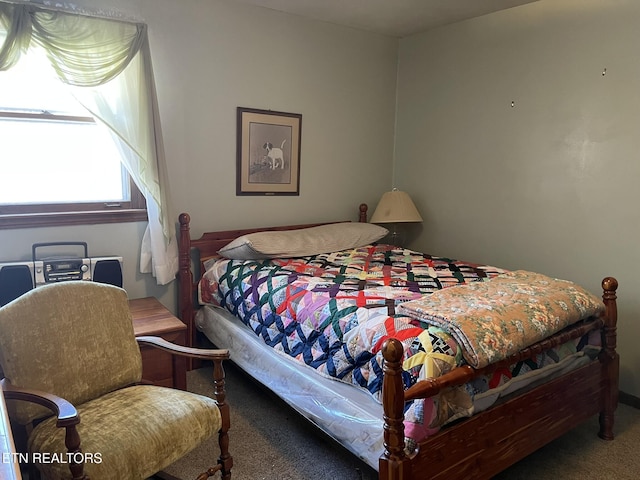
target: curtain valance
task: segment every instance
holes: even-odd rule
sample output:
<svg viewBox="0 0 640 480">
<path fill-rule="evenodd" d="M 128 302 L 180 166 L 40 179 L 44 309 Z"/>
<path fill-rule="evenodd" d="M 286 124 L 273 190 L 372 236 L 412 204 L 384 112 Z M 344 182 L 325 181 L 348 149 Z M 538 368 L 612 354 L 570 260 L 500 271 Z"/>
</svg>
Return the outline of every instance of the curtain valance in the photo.
<svg viewBox="0 0 640 480">
<path fill-rule="evenodd" d="M 0 3 L 0 19 L 6 31 L 6 38 L 0 51 L 0 70 L 5 70 L 16 64 L 22 53 L 26 52 L 32 41 L 44 48 L 56 72 L 64 83 L 79 86 L 97 86 L 105 83 L 119 75 L 139 51 L 146 35 L 146 26 L 142 24 L 134 24 L 55 11 L 39 10 L 32 5 Z"/>
</svg>

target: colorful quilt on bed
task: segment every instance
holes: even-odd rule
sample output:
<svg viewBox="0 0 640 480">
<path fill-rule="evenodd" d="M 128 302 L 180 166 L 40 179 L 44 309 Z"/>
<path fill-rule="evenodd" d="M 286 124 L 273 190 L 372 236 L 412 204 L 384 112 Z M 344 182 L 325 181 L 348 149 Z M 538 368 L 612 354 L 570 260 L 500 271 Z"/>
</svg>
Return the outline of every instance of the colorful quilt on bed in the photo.
<svg viewBox="0 0 640 480">
<path fill-rule="evenodd" d="M 386 245 L 377 245 L 310 257 L 252 261 L 221 261 L 217 263 L 211 292 L 219 304 L 241 318 L 255 333 L 276 350 L 293 357 L 326 375 L 366 388 L 374 395 L 380 392 L 382 379 L 380 351 L 383 342 L 390 337 L 402 339 L 411 356 L 425 349 L 419 337 L 425 329 L 413 319 L 396 313 L 399 304 L 446 287 L 483 280 L 498 275 L 501 269 L 430 256 L 407 250 L 394 249 Z M 436 329 L 431 329 L 432 338 L 424 339 L 437 364 L 444 362 L 455 366 L 461 358 L 461 352 L 449 336 Z"/>
<path fill-rule="evenodd" d="M 461 348 L 447 331 L 398 312 L 399 305 L 439 290 L 472 282 L 481 282 L 506 272 L 499 268 L 428 255 L 387 245 L 371 245 L 350 250 L 301 258 L 244 261 L 220 259 L 206 272 L 200 285 L 199 297 L 203 304 L 213 303 L 227 308 L 275 350 L 315 369 L 321 374 L 366 389 L 379 400 L 382 386 L 382 345 L 387 338 L 393 337 L 402 341 L 405 351 L 405 383 L 407 387 L 420 379 L 439 376 L 464 362 Z M 452 419 L 470 415 L 473 409 L 470 392 L 462 388 L 446 390 L 436 398 L 412 403 L 405 414 L 407 435 L 419 440 Z M 540 355 L 538 365 L 556 361 L 569 352 Z M 496 385 L 511 377 L 514 373 L 502 371 L 486 382 Z M 517 372 L 529 371 L 538 367 L 535 361 L 517 366 Z"/>
</svg>

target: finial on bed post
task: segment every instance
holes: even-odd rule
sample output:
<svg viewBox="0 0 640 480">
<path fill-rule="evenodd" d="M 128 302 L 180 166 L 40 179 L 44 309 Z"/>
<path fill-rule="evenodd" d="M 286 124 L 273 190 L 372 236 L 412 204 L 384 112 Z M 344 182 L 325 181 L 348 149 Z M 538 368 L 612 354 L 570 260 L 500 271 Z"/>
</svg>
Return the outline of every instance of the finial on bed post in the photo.
<svg viewBox="0 0 640 480">
<path fill-rule="evenodd" d="M 616 279 L 612 277 L 607 277 L 602 281 L 603 295 L 603 301 L 606 308 L 605 331 L 606 336 L 605 341 L 605 354 L 610 358 L 614 358 L 616 354 L 617 342 L 616 334 L 617 330 L 617 297 L 616 292 L 618 287 L 618 283 Z"/>
<path fill-rule="evenodd" d="M 359 222 L 361 223 L 365 223 L 367 222 L 367 218 L 368 206 L 366 203 L 362 203 L 359 207 Z"/>
<path fill-rule="evenodd" d="M 619 356 L 616 351 L 617 345 L 617 298 L 616 291 L 618 287 L 618 281 L 612 277 L 607 277 L 602 281 L 603 295 L 603 301 L 606 307 L 605 322 L 602 333 L 602 349 L 600 357 L 605 378 L 605 388 L 603 392 L 603 407 L 599 418 L 600 428 L 599 435 L 603 440 L 614 440 L 613 426 L 614 420 L 614 413 L 617 407 L 619 390 Z"/>
<path fill-rule="evenodd" d="M 191 297 L 193 278 L 191 270 L 191 251 L 190 228 L 190 216 L 186 213 L 179 214 L 179 266 L 178 277 L 179 287 L 178 309 L 180 318 L 187 326 L 187 346 L 193 346 L 193 317 L 194 313 L 193 308 L 193 300 Z M 192 364 L 192 359 L 188 358 L 188 369 L 191 370 Z"/>
<path fill-rule="evenodd" d="M 404 388 L 402 376 L 403 345 L 398 339 L 390 338 L 383 343 L 382 352 L 384 358 L 382 395 L 384 412 L 384 453 L 379 462 L 380 479 L 397 480 L 409 477 L 410 464 L 404 450 L 405 445 L 404 432 Z"/>
</svg>

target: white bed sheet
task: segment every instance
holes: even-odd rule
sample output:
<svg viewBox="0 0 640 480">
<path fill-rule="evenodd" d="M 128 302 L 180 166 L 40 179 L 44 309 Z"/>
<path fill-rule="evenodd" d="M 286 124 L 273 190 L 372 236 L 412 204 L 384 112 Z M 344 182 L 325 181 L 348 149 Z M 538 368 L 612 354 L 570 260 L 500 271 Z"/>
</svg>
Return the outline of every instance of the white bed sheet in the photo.
<svg viewBox="0 0 640 480">
<path fill-rule="evenodd" d="M 229 349 L 231 360 L 259 382 L 269 388 L 293 408 L 358 457 L 377 470 L 379 458 L 383 453 L 383 407 L 366 391 L 321 375 L 310 367 L 280 353 L 269 347 L 252 331 L 237 318 L 225 309 L 208 305 L 198 310 L 195 319 L 195 327 L 202 332 L 219 348 Z M 490 407 L 499 398 L 533 383 L 555 377 L 592 361 L 592 356 L 579 352 L 565 358 L 560 362 L 516 377 L 501 387 L 476 396 L 474 400 L 474 412 L 477 413 Z"/>
</svg>

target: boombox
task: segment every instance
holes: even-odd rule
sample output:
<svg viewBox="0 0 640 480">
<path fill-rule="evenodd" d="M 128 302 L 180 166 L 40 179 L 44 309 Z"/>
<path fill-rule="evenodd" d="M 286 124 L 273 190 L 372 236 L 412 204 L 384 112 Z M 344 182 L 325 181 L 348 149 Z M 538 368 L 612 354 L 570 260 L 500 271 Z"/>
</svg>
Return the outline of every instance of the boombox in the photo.
<svg viewBox="0 0 640 480">
<path fill-rule="evenodd" d="M 109 256 L 101 257 L 89 257 L 86 242 L 55 242 L 34 244 L 32 261 L 0 263 L 0 306 L 4 305 L 30 290 L 46 284 L 74 280 L 92 281 L 114 285 L 119 287 L 123 287 L 122 264 L 122 257 Z M 84 246 L 84 255 L 80 257 L 66 255 L 38 258 L 36 254 L 37 249 L 44 247 L 59 247 L 68 245 Z"/>
</svg>

